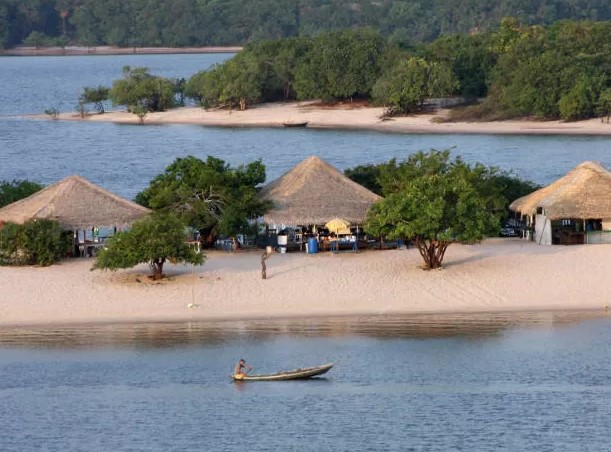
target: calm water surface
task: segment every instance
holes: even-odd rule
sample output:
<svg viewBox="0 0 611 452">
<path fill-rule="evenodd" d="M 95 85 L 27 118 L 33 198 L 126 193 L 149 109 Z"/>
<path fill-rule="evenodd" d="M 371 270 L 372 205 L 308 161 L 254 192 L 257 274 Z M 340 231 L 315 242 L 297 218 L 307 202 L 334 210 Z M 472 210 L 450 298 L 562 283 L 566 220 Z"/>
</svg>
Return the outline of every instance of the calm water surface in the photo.
<svg viewBox="0 0 611 452">
<path fill-rule="evenodd" d="M 1 450 L 160 450 L 378 450 L 469 451 L 478 450 L 597 451 L 608 450 L 608 430 L 611 417 L 611 319 L 603 314 L 590 312 L 480 315 L 414 316 L 297 321 L 116 325 L 38 329 L 6 329 L 0 332 L 0 398 Z M 235 384 L 228 381 L 232 363 L 245 356 L 259 372 L 339 361 L 326 378 L 303 382 L 247 383 Z"/>
</svg>

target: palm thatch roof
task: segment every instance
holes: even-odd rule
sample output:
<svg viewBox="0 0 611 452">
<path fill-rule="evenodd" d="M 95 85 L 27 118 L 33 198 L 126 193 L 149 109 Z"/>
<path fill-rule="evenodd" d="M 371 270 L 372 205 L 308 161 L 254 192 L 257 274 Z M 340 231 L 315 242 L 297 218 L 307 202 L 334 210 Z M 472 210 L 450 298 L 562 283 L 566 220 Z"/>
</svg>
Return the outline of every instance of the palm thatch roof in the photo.
<svg viewBox="0 0 611 452">
<path fill-rule="evenodd" d="M 511 203 L 509 208 L 524 215 L 533 215 L 539 207 L 543 208 L 550 219 L 554 220 L 567 218 L 580 219 L 606 219 L 611 218 L 611 173 L 599 163 L 588 161 L 579 165 L 563 177 L 549 185 L 526 196 L 520 198 Z"/>
<path fill-rule="evenodd" d="M 94 227 L 107 227 L 125 225 L 150 213 L 150 210 L 110 192 L 78 176 L 70 176 L 43 189 L 28 197 L 11 204 L 0 209 L 0 222 L 6 222 L 23 223 L 32 219 L 48 219 L 58 221 L 63 228 L 70 230 L 82 229 Z"/>
<path fill-rule="evenodd" d="M 264 199 L 271 200 L 275 206 L 264 216 L 265 222 L 272 224 L 299 225 L 317 224 L 321 225 L 335 218 L 340 218 L 354 224 L 362 224 L 371 205 L 382 198 L 369 190 L 353 181 L 331 165 L 316 156 L 312 156 L 304 160 L 284 175 L 265 186 L 261 193 Z"/>
</svg>

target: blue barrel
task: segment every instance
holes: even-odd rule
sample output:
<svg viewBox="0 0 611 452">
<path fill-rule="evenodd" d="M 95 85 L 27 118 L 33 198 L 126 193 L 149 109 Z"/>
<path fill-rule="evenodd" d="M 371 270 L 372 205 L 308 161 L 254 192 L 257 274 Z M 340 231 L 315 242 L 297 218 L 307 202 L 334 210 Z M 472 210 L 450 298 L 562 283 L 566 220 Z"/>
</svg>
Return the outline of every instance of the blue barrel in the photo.
<svg viewBox="0 0 611 452">
<path fill-rule="evenodd" d="M 308 254 L 311 254 L 318 253 L 318 243 L 317 238 L 313 237 L 308 239 L 307 244 Z"/>
</svg>

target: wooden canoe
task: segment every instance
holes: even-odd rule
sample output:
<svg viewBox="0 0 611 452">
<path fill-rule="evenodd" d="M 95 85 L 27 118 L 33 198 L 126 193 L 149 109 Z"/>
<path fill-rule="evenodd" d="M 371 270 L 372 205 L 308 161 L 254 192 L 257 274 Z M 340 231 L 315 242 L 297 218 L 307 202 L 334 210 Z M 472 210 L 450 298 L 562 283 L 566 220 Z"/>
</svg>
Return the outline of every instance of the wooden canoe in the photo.
<svg viewBox="0 0 611 452">
<path fill-rule="evenodd" d="M 278 381 L 302 379 L 307 379 L 321 375 L 326 373 L 333 367 L 335 363 L 329 363 L 324 365 L 315 367 L 303 368 L 269 374 L 253 375 L 244 375 L 240 376 L 236 375 L 232 375 L 233 381 Z"/>
<path fill-rule="evenodd" d="M 294 127 L 292 128 L 301 127 L 307 127 L 307 126 L 309 122 L 307 121 L 303 121 L 305 122 L 284 122 L 283 125 L 285 127 Z"/>
</svg>

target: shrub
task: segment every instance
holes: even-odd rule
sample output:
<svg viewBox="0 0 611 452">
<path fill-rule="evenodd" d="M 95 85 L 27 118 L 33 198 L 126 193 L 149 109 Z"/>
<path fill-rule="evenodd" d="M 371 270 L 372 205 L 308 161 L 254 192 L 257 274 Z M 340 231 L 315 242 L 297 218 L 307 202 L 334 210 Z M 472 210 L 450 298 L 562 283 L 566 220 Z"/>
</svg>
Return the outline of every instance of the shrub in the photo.
<svg viewBox="0 0 611 452">
<path fill-rule="evenodd" d="M 56 221 L 42 219 L 28 221 L 22 225 L 7 223 L 0 231 L 0 265 L 38 265 L 47 266 L 57 262 L 65 256 L 71 247 L 71 240 L 70 233 L 62 230 L 60 226 Z"/>
</svg>

